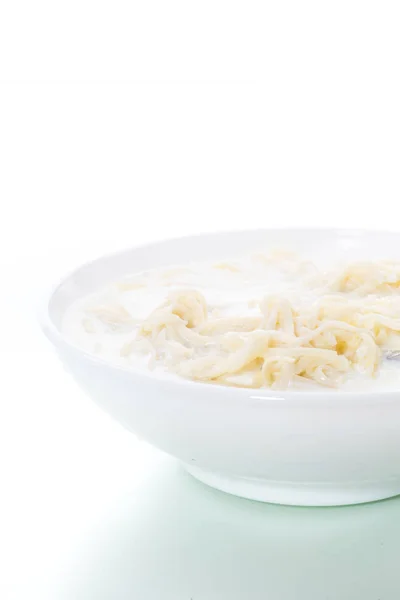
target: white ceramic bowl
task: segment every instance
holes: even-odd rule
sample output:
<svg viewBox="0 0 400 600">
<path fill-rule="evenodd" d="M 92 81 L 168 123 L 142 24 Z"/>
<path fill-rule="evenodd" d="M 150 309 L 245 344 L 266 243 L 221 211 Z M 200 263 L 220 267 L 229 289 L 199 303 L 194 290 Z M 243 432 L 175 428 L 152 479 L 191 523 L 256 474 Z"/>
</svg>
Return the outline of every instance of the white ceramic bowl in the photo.
<svg viewBox="0 0 400 600">
<path fill-rule="evenodd" d="M 247 498 L 276 503 L 300 505 L 337 505 L 367 502 L 400 494 L 400 391 L 356 393 L 321 390 L 307 392 L 240 389 L 187 381 L 171 381 L 111 364 L 70 344 L 60 332 L 60 323 L 66 309 L 74 300 L 132 272 L 155 267 L 241 255 L 269 247 L 288 246 L 317 256 L 326 252 L 350 260 L 372 255 L 375 259 L 400 256 L 400 233 L 321 230 L 258 230 L 206 235 L 172 240 L 132 249 L 96 260 L 79 268 L 60 283 L 48 299 L 42 320 L 43 329 L 54 345 L 63 363 L 96 403 L 132 432 L 181 461 L 187 470 L 198 479 L 218 489 Z"/>
</svg>

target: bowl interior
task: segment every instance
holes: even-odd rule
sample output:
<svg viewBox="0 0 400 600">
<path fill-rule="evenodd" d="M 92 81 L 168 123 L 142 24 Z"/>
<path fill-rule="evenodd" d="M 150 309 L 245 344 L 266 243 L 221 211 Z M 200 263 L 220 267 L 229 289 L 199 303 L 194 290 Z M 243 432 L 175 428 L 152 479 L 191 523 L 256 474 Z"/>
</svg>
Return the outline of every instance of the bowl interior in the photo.
<svg viewBox="0 0 400 600">
<path fill-rule="evenodd" d="M 400 234 L 391 232 L 371 232 L 348 230 L 257 230 L 210 234 L 170 240 L 130 249 L 97 259 L 80 267 L 62 281 L 51 295 L 48 306 L 48 316 L 59 331 L 63 315 L 68 306 L 77 299 L 87 294 L 92 293 L 114 280 L 139 271 L 171 265 L 184 265 L 194 261 L 221 260 L 278 248 L 283 248 L 302 253 L 305 257 L 317 262 L 329 262 L 361 260 L 397 259 L 400 254 Z"/>
</svg>

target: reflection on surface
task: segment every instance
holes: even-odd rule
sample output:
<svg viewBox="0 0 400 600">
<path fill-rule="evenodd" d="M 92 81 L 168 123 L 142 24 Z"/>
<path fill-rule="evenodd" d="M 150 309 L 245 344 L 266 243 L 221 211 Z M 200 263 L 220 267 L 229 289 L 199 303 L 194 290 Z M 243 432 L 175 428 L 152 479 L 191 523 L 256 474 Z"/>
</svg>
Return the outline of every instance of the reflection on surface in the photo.
<svg viewBox="0 0 400 600">
<path fill-rule="evenodd" d="M 310 509 L 268 505 L 234 498 L 207 488 L 182 471 L 173 462 L 166 461 L 138 492 L 127 494 L 82 548 L 56 597 L 71 600 L 258 600 L 397 600 L 400 596 L 400 498 L 383 502 L 352 507 Z"/>
</svg>

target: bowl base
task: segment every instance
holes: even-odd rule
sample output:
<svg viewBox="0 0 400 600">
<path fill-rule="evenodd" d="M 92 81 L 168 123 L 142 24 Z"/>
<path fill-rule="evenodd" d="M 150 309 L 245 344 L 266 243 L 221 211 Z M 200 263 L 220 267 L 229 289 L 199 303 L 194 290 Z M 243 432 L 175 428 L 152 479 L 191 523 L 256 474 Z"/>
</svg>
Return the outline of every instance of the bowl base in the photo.
<svg viewBox="0 0 400 600">
<path fill-rule="evenodd" d="M 400 495 L 400 479 L 393 479 L 385 481 L 353 483 L 312 483 L 284 482 L 228 476 L 185 464 L 184 468 L 195 478 L 208 486 L 227 493 L 244 498 L 268 503 L 298 506 L 335 506 L 359 504 L 381 500 Z"/>
</svg>

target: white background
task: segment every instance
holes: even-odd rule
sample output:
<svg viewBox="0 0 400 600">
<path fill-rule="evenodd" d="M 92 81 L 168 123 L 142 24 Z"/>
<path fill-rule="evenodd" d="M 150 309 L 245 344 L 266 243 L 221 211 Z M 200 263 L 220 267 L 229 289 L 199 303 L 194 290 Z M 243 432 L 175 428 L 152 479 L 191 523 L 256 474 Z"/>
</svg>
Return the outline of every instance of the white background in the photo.
<svg viewBox="0 0 400 600">
<path fill-rule="evenodd" d="M 97 410 L 65 375 L 36 325 L 35 308 L 45 287 L 79 262 L 114 249 L 154 239 L 221 229 L 307 225 L 399 229 L 400 89 L 400 15 L 397 1 L 275 2 L 73 0 L 69 2 L 5 0 L 0 5 L 0 247 L 2 323 L 0 328 L 2 485 L 0 589 L 4 583 L 4 598 L 52 600 L 264 600 L 397 600 L 400 592 L 398 569 L 400 504 L 397 500 L 355 509 L 312 511 L 252 505 L 206 490 L 177 471 L 173 463 L 139 442 Z"/>
</svg>

